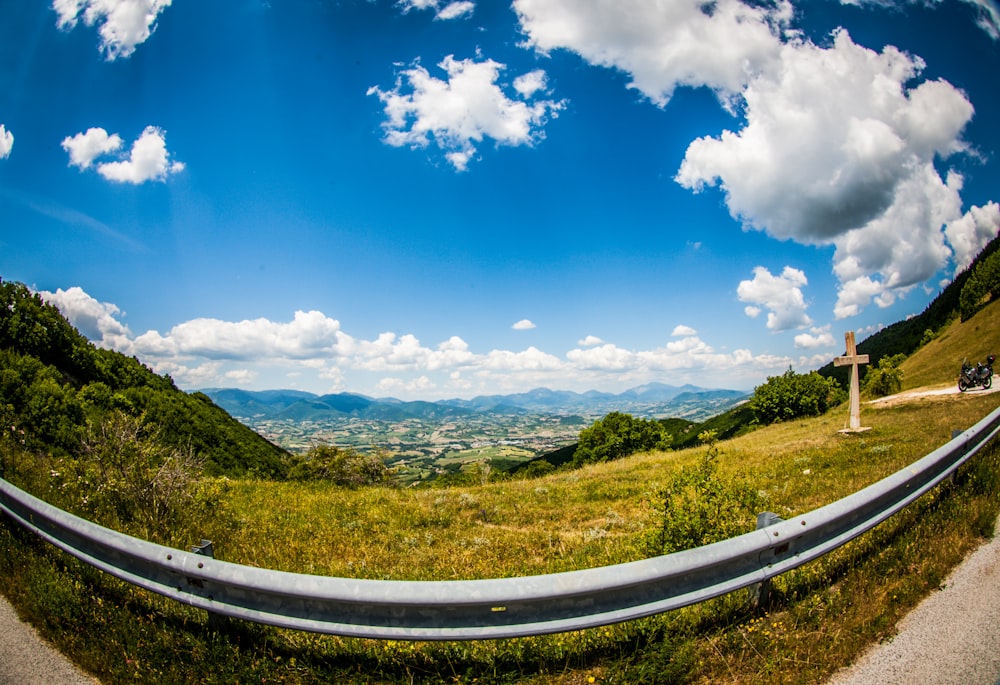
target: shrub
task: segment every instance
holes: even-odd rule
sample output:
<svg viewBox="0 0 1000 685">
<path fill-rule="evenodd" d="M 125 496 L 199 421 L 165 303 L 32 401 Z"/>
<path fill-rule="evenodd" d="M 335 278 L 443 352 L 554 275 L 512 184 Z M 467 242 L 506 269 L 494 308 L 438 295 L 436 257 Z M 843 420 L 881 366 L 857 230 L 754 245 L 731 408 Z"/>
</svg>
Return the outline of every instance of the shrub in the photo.
<svg viewBox="0 0 1000 685">
<path fill-rule="evenodd" d="M 717 458 L 719 453 L 713 433 L 709 431 L 698 436 L 710 445 L 702 460 L 696 465 L 685 467 L 673 475 L 666 486 L 658 492 L 654 504 L 656 523 L 647 535 L 647 550 L 650 556 L 661 555 L 718 542 L 751 531 L 755 528 L 757 514 L 763 511 L 766 501 L 762 494 L 741 477 L 725 477 L 718 474 Z"/>
<path fill-rule="evenodd" d="M 386 483 L 390 478 L 390 471 L 378 454 L 365 454 L 349 448 L 341 448 L 330 445 L 314 446 L 304 455 L 293 458 L 291 466 L 288 471 L 288 479 L 297 481 L 314 480 L 330 481 L 342 486 L 353 487 Z"/>
<path fill-rule="evenodd" d="M 758 423 L 767 424 L 807 416 L 820 415 L 843 400 L 844 394 L 837 381 L 831 378 L 825 378 L 814 371 L 806 374 L 796 374 L 791 367 L 781 376 L 768 377 L 766 383 L 756 388 L 748 404 Z"/>
<path fill-rule="evenodd" d="M 901 390 L 902 386 L 903 371 L 897 366 L 907 357 L 902 354 L 882 357 L 879 361 L 877 367 L 868 369 L 861 389 L 867 394 L 874 397 L 881 397 L 897 393 Z"/>
</svg>

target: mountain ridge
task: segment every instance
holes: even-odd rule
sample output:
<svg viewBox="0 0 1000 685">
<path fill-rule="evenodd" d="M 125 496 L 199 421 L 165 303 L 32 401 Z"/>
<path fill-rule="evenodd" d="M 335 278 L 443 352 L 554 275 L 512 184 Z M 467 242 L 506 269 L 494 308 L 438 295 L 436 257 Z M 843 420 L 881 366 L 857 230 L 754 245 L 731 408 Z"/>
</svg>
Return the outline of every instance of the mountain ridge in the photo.
<svg viewBox="0 0 1000 685">
<path fill-rule="evenodd" d="M 610 393 L 593 390 L 583 392 L 557 390 L 541 387 L 523 393 L 482 395 L 467 400 L 457 398 L 434 401 L 403 401 L 392 397 L 376 398 L 349 392 L 322 395 L 296 390 L 271 390 L 255 391 L 232 388 L 208 388 L 200 390 L 233 416 L 303 421 L 334 417 L 353 417 L 369 419 L 398 420 L 409 418 L 455 418 L 483 413 L 515 414 L 520 413 L 579 413 L 594 414 L 621 411 L 643 415 L 671 415 L 681 409 L 686 413 L 698 412 L 694 405 L 706 405 L 717 411 L 737 403 L 749 396 L 745 391 L 703 388 L 689 384 L 675 386 L 662 383 L 648 383 L 619 393 Z"/>
</svg>

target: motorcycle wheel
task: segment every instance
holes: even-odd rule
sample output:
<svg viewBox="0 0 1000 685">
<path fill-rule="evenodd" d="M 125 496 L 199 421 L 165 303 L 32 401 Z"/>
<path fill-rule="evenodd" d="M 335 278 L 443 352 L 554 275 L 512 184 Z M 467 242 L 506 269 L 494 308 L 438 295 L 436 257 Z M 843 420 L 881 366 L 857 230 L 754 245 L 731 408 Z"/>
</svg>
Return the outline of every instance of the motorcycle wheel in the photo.
<svg viewBox="0 0 1000 685">
<path fill-rule="evenodd" d="M 968 389 L 968 385 L 964 378 L 960 378 L 958 382 L 958 387 L 960 391 L 960 392 L 964 392 Z"/>
<path fill-rule="evenodd" d="M 992 383 L 992 376 L 988 376 L 983 380 L 982 385 L 984 389 L 988 389 L 991 387 Z"/>
</svg>

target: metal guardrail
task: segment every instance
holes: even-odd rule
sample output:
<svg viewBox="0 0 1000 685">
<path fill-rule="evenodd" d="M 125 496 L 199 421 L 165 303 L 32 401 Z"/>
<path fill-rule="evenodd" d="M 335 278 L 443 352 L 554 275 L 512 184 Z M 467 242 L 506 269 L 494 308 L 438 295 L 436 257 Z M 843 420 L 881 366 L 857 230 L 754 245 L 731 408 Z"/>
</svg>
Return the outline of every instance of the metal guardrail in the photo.
<svg viewBox="0 0 1000 685">
<path fill-rule="evenodd" d="M 908 467 L 848 497 L 805 514 L 715 544 L 626 564 L 540 576 L 464 581 L 382 581 L 295 574 L 228 563 L 203 554 L 180 551 L 117 533 L 48 505 L 0 479 L 0 509 L 49 542 L 109 574 L 172 599 L 221 615 L 287 628 L 365 638 L 413 640 L 461 640 L 505 638 L 567 631 L 610 624 L 665 612 L 760 583 L 821 556 L 878 525 L 948 477 L 1000 431 L 1000 407 L 970 429 Z"/>
</svg>

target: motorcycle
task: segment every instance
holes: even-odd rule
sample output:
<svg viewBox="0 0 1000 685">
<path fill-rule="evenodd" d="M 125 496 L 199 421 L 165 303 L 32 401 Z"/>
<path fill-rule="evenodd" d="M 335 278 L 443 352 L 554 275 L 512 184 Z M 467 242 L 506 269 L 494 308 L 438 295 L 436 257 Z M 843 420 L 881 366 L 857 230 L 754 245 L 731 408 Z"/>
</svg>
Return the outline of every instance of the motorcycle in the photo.
<svg viewBox="0 0 1000 685">
<path fill-rule="evenodd" d="M 987 390 L 991 387 L 993 371 L 992 367 L 995 360 L 995 355 L 989 355 L 986 359 L 986 364 L 977 363 L 974 368 L 967 360 L 963 361 L 962 368 L 958 382 L 959 391 L 964 392 L 970 388 L 980 386 Z"/>
</svg>

